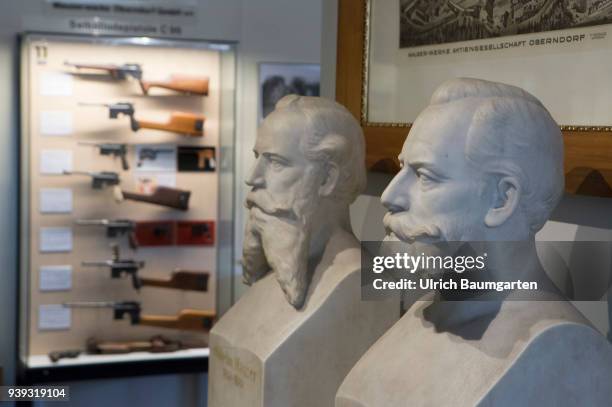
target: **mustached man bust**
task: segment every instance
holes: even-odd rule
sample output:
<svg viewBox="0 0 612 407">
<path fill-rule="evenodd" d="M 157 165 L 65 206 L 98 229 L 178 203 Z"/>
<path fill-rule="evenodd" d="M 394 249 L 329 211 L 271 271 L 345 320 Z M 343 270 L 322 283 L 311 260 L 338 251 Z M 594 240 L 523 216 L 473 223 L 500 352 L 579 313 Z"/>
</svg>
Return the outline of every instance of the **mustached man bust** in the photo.
<svg viewBox="0 0 612 407">
<path fill-rule="evenodd" d="M 430 104 L 417 118 L 399 157 L 403 166 L 382 195 L 382 201 L 389 211 L 384 220 L 389 240 L 404 244 L 408 253 L 438 253 L 439 247 L 451 247 L 453 242 L 477 242 L 488 255 L 486 262 L 487 278 L 492 281 L 522 280 L 536 282 L 540 289 L 529 296 L 513 290 L 502 299 L 488 300 L 487 293 L 462 296 L 436 290 L 428 301 L 415 302 L 407 312 L 357 363 L 339 389 L 336 407 L 462 406 L 612 406 L 612 347 L 552 285 L 538 260 L 534 235 L 548 219 L 564 190 L 563 140 L 558 126 L 538 99 L 517 87 L 475 79 L 456 79 L 443 84 L 435 91 Z"/>
<path fill-rule="evenodd" d="M 360 274 L 361 248 L 350 227 L 349 206 L 364 189 L 366 180 L 363 134 L 358 123 L 346 109 L 337 103 L 320 98 L 290 95 L 282 98 L 260 127 L 254 148 L 255 164 L 246 183 L 250 189 L 246 201 L 249 216 L 246 222 L 242 262 L 245 283 L 251 286 L 244 295 L 217 323 L 210 335 L 209 403 L 211 407 L 293 407 L 333 406 L 336 389 L 355 362 L 400 317 L 399 297 L 379 302 L 361 301 Z"/>
</svg>

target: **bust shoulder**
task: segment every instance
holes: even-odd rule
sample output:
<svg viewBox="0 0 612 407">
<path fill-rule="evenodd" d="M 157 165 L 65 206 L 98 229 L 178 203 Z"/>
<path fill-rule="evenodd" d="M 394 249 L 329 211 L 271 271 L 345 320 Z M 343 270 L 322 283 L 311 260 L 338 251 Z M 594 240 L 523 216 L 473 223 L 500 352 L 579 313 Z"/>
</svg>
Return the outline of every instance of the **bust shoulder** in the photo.
<svg viewBox="0 0 612 407">
<path fill-rule="evenodd" d="M 598 332 L 590 326 L 578 322 L 556 321 L 537 327 L 520 353 L 478 405 L 485 406 L 513 406 L 517 405 L 538 406 L 612 405 L 612 389 L 609 385 L 608 379 L 612 373 L 612 345 Z"/>
</svg>

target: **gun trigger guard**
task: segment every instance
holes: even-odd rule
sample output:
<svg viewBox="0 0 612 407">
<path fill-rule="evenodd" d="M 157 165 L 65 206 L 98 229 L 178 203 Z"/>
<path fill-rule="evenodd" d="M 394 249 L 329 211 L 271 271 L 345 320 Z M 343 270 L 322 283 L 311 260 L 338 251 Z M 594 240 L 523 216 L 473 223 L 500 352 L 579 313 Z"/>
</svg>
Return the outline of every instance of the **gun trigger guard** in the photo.
<svg viewBox="0 0 612 407">
<path fill-rule="evenodd" d="M 138 243 L 135 232 L 133 232 L 133 231 L 129 233 L 129 238 L 128 236 L 129 242 L 130 249 L 131 248 L 135 250 L 138 249 Z"/>
<path fill-rule="evenodd" d="M 139 290 L 140 290 L 142 286 L 142 282 L 138 276 L 136 271 L 135 273 L 132 274 L 132 281 L 134 289 Z"/>
</svg>

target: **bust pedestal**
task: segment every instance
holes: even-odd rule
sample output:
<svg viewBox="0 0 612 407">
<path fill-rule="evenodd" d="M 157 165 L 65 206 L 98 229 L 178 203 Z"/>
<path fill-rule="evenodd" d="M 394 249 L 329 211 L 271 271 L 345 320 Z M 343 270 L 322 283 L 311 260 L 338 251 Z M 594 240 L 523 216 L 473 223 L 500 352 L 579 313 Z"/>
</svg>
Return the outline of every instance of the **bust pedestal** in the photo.
<svg viewBox="0 0 612 407">
<path fill-rule="evenodd" d="M 255 283 L 215 326 L 210 334 L 209 407 L 331 407 L 340 384 L 351 368 L 374 342 L 399 319 L 399 297 L 383 301 L 361 301 L 360 280 L 360 249 L 353 237 L 351 244 L 329 243 L 321 261 L 315 270 L 304 308 L 297 310 L 289 304 L 272 273 Z"/>
<path fill-rule="evenodd" d="M 469 311 L 475 318 L 466 323 L 457 324 L 452 315 L 440 326 L 430 322 L 426 316 L 430 311 L 428 302 L 417 303 L 372 347 L 354 367 L 341 385 L 336 398 L 336 407 L 473 406 L 541 406 L 612 405 L 612 389 L 608 383 L 612 373 L 612 348 L 601 334 L 585 324 L 583 319 L 569 303 L 546 301 L 507 301 L 499 307 L 485 302 L 474 302 Z M 442 312 L 454 313 L 450 308 Z"/>
</svg>

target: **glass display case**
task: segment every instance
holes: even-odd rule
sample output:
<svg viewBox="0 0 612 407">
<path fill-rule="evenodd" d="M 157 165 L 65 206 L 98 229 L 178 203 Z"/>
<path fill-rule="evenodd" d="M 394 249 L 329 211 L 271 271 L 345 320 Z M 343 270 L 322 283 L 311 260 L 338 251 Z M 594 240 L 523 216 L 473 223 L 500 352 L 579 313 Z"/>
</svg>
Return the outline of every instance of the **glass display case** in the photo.
<svg viewBox="0 0 612 407">
<path fill-rule="evenodd" d="M 206 370 L 208 332 L 219 314 L 232 304 L 234 173 L 233 169 L 236 59 L 234 44 L 141 38 L 59 36 L 32 34 L 21 37 L 20 342 L 21 380 L 32 382 L 79 379 L 107 375 L 201 371 Z"/>
</svg>

